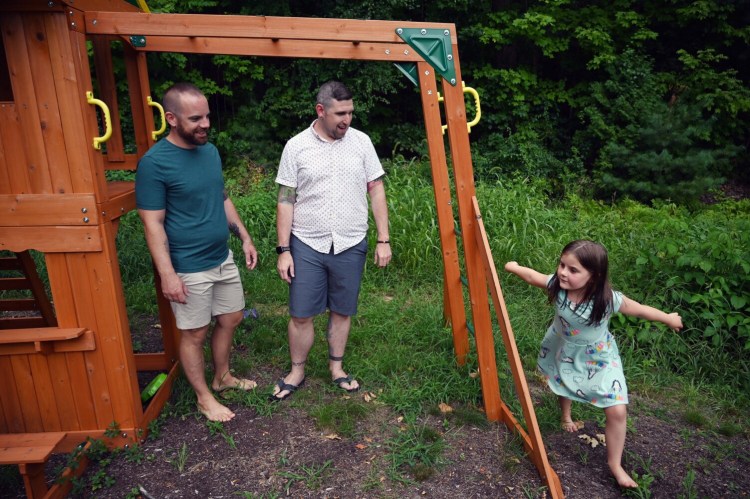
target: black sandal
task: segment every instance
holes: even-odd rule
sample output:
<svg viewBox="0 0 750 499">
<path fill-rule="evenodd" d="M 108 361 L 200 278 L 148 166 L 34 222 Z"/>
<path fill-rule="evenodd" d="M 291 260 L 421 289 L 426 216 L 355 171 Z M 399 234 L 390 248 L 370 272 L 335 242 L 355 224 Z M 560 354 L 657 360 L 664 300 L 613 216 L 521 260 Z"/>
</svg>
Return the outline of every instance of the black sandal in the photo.
<svg viewBox="0 0 750 499">
<path fill-rule="evenodd" d="M 306 377 L 304 378 L 296 385 L 291 384 L 284 382 L 284 378 L 282 378 L 275 384 L 280 389 L 274 394 L 269 395 L 269 400 L 272 401 L 277 402 L 285 400 L 289 397 L 301 387 L 304 385 Z M 284 391 L 289 392 L 282 396 L 278 396 L 279 392 L 280 393 Z"/>
</svg>

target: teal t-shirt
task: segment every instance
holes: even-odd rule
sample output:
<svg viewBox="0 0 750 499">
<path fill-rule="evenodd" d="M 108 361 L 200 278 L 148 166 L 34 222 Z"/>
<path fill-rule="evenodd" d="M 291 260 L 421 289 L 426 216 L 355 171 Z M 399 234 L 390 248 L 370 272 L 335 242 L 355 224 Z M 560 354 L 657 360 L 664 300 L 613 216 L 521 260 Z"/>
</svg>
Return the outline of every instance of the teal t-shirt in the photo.
<svg viewBox="0 0 750 499">
<path fill-rule="evenodd" d="M 183 149 L 162 138 L 140 159 L 136 175 L 136 203 L 139 210 L 165 210 L 165 226 L 173 268 L 178 272 L 191 273 L 206 270 L 220 265 L 228 256 L 228 226 L 224 205 L 224 186 L 221 160 L 216 147 L 209 143 L 190 149 Z"/>
</svg>

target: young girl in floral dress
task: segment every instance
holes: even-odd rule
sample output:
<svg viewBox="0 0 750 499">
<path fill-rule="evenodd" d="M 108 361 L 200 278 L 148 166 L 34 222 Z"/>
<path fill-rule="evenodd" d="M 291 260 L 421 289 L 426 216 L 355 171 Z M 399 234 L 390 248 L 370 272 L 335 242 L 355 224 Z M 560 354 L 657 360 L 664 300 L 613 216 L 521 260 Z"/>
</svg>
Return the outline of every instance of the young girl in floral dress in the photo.
<svg viewBox="0 0 750 499">
<path fill-rule="evenodd" d="M 516 275 L 529 284 L 546 290 L 549 300 L 555 307 L 555 317 L 543 340 L 538 358 L 538 367 L 547 380 L 550 388 L 559 397 L 562 427 L 565 431 L 574 432 L 579 428 L 571 417 L 571 400 L 587 403 L 604 408 L 606 419 L 607 460 L 610 470 L 620 486 L 626 488 L 636 488 L 637 484 L 622 467 L 621 461 L 625 442 L 628 396 L 620 355 L 616 342 L 608 327 L 610 317 L 616 312 L 652 321 L 660 321 L 676 331 L 683 327 L 679 313 L 666 313 L 652 307 L 641 304 L 611 289 L 608 277 L 608 256 L 605 248 L 596 242 L 585 240 L 576 240 L 563 247 L 555 275 L 546 275 L 512 261 L 505 264 L 505 270 Z"/>
</svg>

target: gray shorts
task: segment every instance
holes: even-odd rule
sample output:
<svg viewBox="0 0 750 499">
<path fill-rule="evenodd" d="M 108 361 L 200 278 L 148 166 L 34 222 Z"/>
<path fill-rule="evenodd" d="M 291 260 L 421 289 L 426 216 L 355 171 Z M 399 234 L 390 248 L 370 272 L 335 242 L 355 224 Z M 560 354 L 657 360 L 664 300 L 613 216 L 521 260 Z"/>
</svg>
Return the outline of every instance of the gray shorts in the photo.
<svg viewBox="0 0 750 499">
<path fill-rule="evenodd" d="M 365 238 L 358 244 L 336 255 L 331 252 L 327 254 L 319 253 L 292 235 L 290 243 L 295 275 L 291 283 L 289 293 L 289 312 L 292 317 L 305 318 L 323 313 L 326 308 L 335 313 L 346 316 L 356 315 L 359 290 L 367 253 L 367 239 Z"/>
<path fill-rule="evenodd" d="M 187 304 L 171 302 L 171 306 L 176 320 L 176 325 L 179 330 L 197 329 L 209 324 L 212 317 L 242 310 L 245 306 L 244 294 L 238 268 L 233 259 L 231 249 L 227 258 L 221 265 L 208 270 L 194 273 L 177 273 L 188 288 Z"/>
</svg>

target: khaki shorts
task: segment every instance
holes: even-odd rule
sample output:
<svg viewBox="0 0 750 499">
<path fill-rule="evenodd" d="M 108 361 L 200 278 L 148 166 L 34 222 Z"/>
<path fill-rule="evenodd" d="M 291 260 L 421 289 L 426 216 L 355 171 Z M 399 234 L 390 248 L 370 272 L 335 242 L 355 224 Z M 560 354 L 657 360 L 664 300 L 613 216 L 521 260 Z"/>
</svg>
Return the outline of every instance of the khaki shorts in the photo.
<svg viewBox="0 0 750 499">
<path fill-rule="evenodd" d="M 184 330 L 202 328 L 210 323 L 212 317 L 242 310 L 245 306 L 244 294 L 238 268 L 234 262 L 231 249 L 227 258 L 221 265 L 205 271 L 193 273 L 177 273 L 188 289 L 187 304 L 171 302 L 171 306 L 176 320 L 177 329 Z"/>
</svg>

